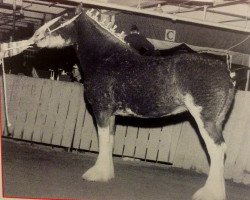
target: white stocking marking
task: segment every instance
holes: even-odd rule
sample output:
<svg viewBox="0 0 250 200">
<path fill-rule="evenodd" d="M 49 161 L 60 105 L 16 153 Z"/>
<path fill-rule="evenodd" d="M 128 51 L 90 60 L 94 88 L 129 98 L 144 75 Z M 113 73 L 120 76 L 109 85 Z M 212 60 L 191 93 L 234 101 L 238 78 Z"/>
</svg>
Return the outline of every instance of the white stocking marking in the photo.
<svg viewBox="0 0 250 200">
<path fill-rule="evenodd" d="M 110 134 L 109 130 L 109 126 L 104 128 L 98 126 L 99 144 L 99 154 L 96 162 L 94 166 L 87 171 L 83 176 L 84 179 L 92 181 L 107 181 L 112 178 L 114 178 L 114 169 L 112 156 L 112 152 L 114 140 L 114 136 Z"/>
<path fill-rule="evenodd" d="M 211 163 L 210 168 L 210 169 L 207 180 L 204 186 L 194 194 L 193 199 L 196 200 L 224 200 L 226 197 L 225 192 L 224 169 L 224 156 L 226 148 L 225 142 L 220 145 L 215 144 L 214 141 L 209 135 L 207 131 L 201 118 L 201 114 L 202 108 L 203 107 L 195 105 L 193 98 L 191 95 L 187 94 L 185 97 L 185 103 L 188 109 L 192 115 L 195 119 L 198 126 L 201 134 L 206 144 L 207 149 L 210 156 Z"/>
</svg>

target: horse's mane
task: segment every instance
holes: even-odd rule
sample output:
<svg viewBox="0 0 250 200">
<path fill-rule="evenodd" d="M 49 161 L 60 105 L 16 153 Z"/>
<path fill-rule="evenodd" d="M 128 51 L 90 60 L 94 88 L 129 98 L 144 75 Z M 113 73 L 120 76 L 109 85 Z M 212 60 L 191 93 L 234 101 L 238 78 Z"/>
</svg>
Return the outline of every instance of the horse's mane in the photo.
<svg viewBox="0 0 250 200">
<path fill-rule="evenodd" d="M 98 18 L 100 14 L 101 13 L 97 10 L 91 9 L 86 12 L 86 16 L 88 17 L 101 27 L 103 29 L 113 36 L 119 40 L 123 43 L 126 43 L 124 39 L 126 35 L 124 31 L 120 32 L 122 33 L 116 33 L 117 25 L 113 25 L 112 22 L 108 22 L 104 19 L 105 20 L 99 20 Z"/>
<path fill-rule="evenodd" d="M 86 12 L 82 11 L 84 13 L 82 13 L 87 20 L 89 22 L 100 32 L 102 36 L 103 36 L 109 41 L 120 47 L 134 51 L 125 41 L 124 38 L 126 37 L 126 33 L 123 31 L 119 32 L 121 33 L 116 32 L 117 28 L 117 25 L 112 23 L 112 22 L 107 21 L 107 19 L 102 19 L 101 21 L 100 16 L 101 14 L 99 10 L 97 9 L 92 9 L 94 8 L 87 10 Z"/>
</svg>

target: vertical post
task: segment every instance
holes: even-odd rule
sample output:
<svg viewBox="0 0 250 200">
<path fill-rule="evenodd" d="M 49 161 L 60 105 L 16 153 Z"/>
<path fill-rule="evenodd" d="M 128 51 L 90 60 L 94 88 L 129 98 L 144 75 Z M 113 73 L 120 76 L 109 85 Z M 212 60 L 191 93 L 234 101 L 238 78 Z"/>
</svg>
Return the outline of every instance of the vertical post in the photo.
<svg viewBox="0 0 250 200">
<path fill-rule="evenodd" d="M 245 91 L 248 91 L 249 84 L 250 74 L 250 56 L 249 54 L 248 64 L 247 77 L 247 79 L 245 87 Z"/>
<path fill-rule="evenodd" d="M 250 7 L 249 3 L 247 6 L 248 6 L 246 15 L 245 19 L 246 19 L 245 29 L 247 29 L 248 25 L 248 18 Z"/>
<path fill-rule="evenodd" d="M 206 20 L 207 10 L 208 6 L 206 5 L 204 6 L 203 17 L 204 22 Z"/>
<path fill-rule="evenodd" d="M 11 124 L 9 118 L 8 106 L 7 97 L 7 86 L 5 72 L 4 57 L 0 60 L 0 64 L 2 64 L 2 69 L 3 77 L 2 75 L 3 81 L 3 85 L 4 89 L 3 94 L 4 92 L 4 99 L 3 97 L 5 108 L 5 112 L 7 124 L 8 131 L 9 131 L 10 133 L 9 128 L 11 128 Z"/>
<path fill-rule="evenodd" d="M 247 80 L 246 84 L 245 91 L 248 91 L 249 83 L 250 74 L 250 70 L 248 68 L 247 73 Z"/>
<path fill-rule="evenodd" d="M 138 0 L 138 3 L 137 8 L 140 9 L 141 9 L 141 1 L 143 0 Z"/>
<path fill-rule="evenodd" d="M 15 30 L 16 16 L 16 0 L 13 0 L 13 22 L 12 26 L 13 32 L 12 31 L 11 41 L 10 41 L 11 43 L 14 39 L 15 34 Z"/>
</svg>

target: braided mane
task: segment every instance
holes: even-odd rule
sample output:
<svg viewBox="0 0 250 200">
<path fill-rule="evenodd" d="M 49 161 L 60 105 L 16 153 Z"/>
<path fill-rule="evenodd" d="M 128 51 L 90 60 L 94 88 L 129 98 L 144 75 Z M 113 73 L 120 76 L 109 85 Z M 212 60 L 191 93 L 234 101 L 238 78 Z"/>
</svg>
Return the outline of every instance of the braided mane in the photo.
<svg viewBox="0 0 250 200">
<path fill-rule="evenodd" d="M 95 21 L 98 25 L 107 31 L 112 35 L 122 42 L 122 43 L 126 43 L 124 39 L 126 36 L 125 32 L 123 31 L 120 33 L 115 32 L 117 28 L 117 25 L 112 26 L 112 22 L 107 22 L 107 20 L 106 19 L 100 20 L 99 19 L 100 12 L 97 10 L 93 9 L 86 11 L 86 14 L 90 19 Z"/>
</svg>

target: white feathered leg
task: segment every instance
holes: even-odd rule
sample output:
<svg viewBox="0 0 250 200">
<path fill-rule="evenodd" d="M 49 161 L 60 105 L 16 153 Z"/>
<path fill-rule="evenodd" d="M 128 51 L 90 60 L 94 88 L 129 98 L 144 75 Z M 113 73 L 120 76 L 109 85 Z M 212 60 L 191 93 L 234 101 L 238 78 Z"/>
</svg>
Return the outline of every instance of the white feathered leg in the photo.
<svg viewBox="0 0 250 200">
<path fill-rule="evenodd" d="M 187 95 L 185 103 L 190 112 L 195 119 L 202 137 L 204 140 L 209 154 L 211 163 L 210 164 L 210 169 L 207 180 L 204 186 L 196 192 L 193 196 L 193 200 L 225 200 L 226 198 L 225 188 L 224 173 L 224 159 L 226 148 L 224 141 L 220 144 L 216 144 L 213 139 L 210 135 L 208 131 L 216 133 L 218 131 L 215 123 L 211 122 L 206 122 L 206 128 L 202 118 L 201 117 L 202 107 L 195 105 L 193 99 L 191 95 Z"/>
<path fill-rule="evenodd" d="M 113 163 L 112 152 L 114 141 L 114 135 L 110 134 L 110 130 L 109 126 L 102 128 L 104 127 L 97 126 L 98 130 L 99 142 L 99 154 L 96 162 L 95 165 L 85 172 L 82 177 L 87 180 L 92 181 L 100 181 L 104 182 L 114 178 L 114 167 Z"/>
<path fill-rule="evenodd" d="M 211 162 L 209 174 L 206 182 L 204 186 L 200 189 L 193 195 L 193 199 L 196 200 L 225 200 L 226 198 L 225 188 L 224 173 L 224 156 L 226 148 L 225 142 L 219 145 L 215 144 L 212 139 L 207 139 L 206 142 L 207 147 L 210 157 Z"/>
</svg>

